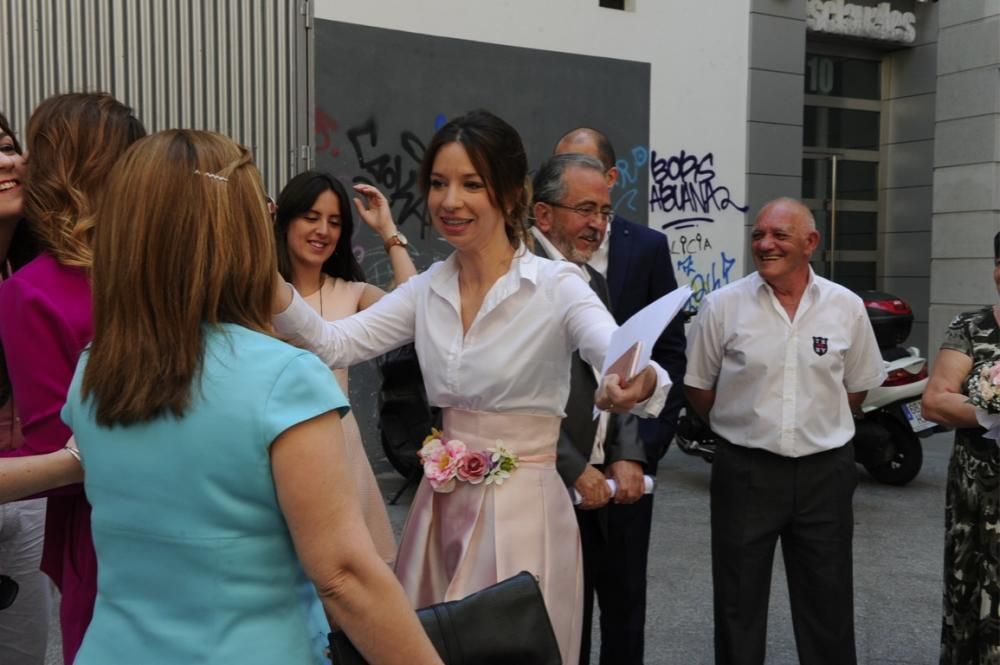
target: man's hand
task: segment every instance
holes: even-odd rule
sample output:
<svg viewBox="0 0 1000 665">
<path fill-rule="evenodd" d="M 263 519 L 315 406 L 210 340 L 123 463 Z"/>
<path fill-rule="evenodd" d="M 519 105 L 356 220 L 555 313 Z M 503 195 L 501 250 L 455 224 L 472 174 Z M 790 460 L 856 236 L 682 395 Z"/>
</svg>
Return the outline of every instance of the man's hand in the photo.
<svg viewBox="0 0 1000 665">
<path fill-rule="evenodd" d="M 578 507 L 585 510 L 596 509 L 605 506 L 612 497 L 604 475 L 593 466 L 588 464 L 583 472 L 574 483 L 574 487 L 581 496 L 582 500 Z"/>
<path fill-rule="evenodd" d="M 617 490 L 614 496 L 614 502 L 620 504 L 630 504 L 639 500 L 644 495 L 644 486 L 643 467 L 638 463 L 631 460 L 620 460 L 611 464 L 605 471 L 607 477 L 614 479 L 617 485 Z"/>
</svg>

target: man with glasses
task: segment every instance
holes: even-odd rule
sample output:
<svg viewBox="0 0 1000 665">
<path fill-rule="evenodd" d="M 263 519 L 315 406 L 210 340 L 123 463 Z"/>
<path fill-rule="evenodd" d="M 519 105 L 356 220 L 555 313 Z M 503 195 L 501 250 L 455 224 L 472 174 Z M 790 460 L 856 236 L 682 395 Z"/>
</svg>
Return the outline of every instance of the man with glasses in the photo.
<svg viewBox="0 0 1000 665">
<path fill-rule="evenodd" d="M 601 665 L 640 665 L 643 661 L 646 602 L 646 578 L 653 495 L 645 495 L 633 504 L 617 501 L 608 505 L 602 531 L 602 560 L 609 563 L 603 576 L 610 582 L 597 592 L 601 610 Z M 667 237 L 662 233 L 613 214 L 604 241 L 590 254 L 589 266 L 606 278 L 610 294 L 611 312 L 620 325 L 644 307 L 677 287 Z M 673 439 L 680 408 L 685 404 L 682 386 L 686 367 L 684 326 L 680 314 L 666 329 L 652 350 L 652 359 L 666 369 L 674 384 L 660 417 L 653 419 L 638 419 L 638 431 L 645 453 L 644 473 L 655 475 L 659 461 Z M 554 155 L 581 154 L 596 158 L 601 166 L 605 190 L 609 192 L 616 185 L 618 174 L 614 150 L 608 138 L 598 130 L 582 127 L 566 133 L 555 146 Z M 584 633 L 581 663 L 589 663 L 589 627 L 587 623 Z M 611 211 L 609 195 L 602 206 Z"/>
<path fill-rule="evenodd" d="M 593 418 L 594 395 L 600 371 L 584 362 L 578 353 L 573 354 L 571 386 L 557 452 L 557 469 L 567 486 L 575 488 L 581 497 L 577 515 L 581 530 L 585 572 L 584 644 L 588 653 L 582 654 L 581 662 L 589 662 L 589 630 L 594 586 L 601 590 L 603 580 L 594 580 L 592 574 L 598 567 L 600 528 L 605 516 L 591 513 L 613 499 L 618 504 L 634 503 L 643 493 L 642 463 L 645 457 L 634 416 L 602 412 L 598 420 Z M 603 277 L 586 264 L 601 243 L 613 214 L 600 162 L 586 155 L 571 154 L 549 158 L 536 173 L 533 184 L 533 208 L 534 224 L 531 231 L 536 241 L 535 252 L 546 258 L 569 261 L 581 267 L 584 277 L 604 304 L 608 305 L 608 287 Z M 613 478 L 619 487 L 613 498 L 605 478 Z"/>
</svg>

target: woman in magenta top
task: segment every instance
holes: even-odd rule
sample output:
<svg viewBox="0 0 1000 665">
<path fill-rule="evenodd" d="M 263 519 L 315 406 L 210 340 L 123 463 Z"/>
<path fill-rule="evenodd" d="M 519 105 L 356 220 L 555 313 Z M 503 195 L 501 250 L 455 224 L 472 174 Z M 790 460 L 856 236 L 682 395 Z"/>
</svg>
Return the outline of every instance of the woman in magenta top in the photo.
<svg viewBox="0 0 1000 665">
<path fill-rule="evenodd" d="M 0 286 L 0 334 L 25 442 L 19 448 L 1 453 L 5 456 L 39 455 L 62 448 L 72 434 L 59 417 L 80 353 L 92 338 L 91 299 L 88 273 L 91 262 L 91 241 L 97 197 L 115 160 L 146 131 L 128 108 L 107 94 L 75 93 L 52 97 L 42 102 L 31 116 L 27 131 L 28 167 L 25 214 L 43 252 Z M 79 483 L 49 492 L 41 569 L 52 578 L 62 593 L 60 613 L 65 664 L 72 663 L 91 617 L 96 591 L 96 563 L 90 531 L 90 509 Z"/>
</svg>

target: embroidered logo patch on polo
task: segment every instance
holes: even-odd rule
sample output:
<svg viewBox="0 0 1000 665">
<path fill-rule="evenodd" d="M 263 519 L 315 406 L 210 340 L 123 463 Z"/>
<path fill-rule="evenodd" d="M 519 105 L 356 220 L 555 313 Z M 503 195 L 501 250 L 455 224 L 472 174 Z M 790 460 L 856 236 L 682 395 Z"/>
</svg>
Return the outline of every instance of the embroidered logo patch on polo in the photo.
<svg viewBox="0 0 1000 665">
<path fill-rule="evenodd" d="M 818 356 L 822 356 L 826 354 L 828 350 L 828 338 L 824 337 L 813 337 L 813 350 Z"/>
</svg>

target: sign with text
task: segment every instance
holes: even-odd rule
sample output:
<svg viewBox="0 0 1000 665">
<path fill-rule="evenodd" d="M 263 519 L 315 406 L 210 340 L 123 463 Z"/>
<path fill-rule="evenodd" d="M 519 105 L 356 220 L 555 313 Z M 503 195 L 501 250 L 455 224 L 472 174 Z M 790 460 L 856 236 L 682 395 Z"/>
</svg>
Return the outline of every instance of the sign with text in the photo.
<svg viewBox="0 0 1000 665">
<path fill-rule="evenodd" d="M 916 34 L 915 26 L 916 18 L 914 13 L 893 10 L 889 2 L 883 2 L 875 6 L 866 6 L 848 3 L 843 0 L 807 0 L 807 28 L 814 32 L 833 34 L 891 42 L 910 43 L 915 42 Z"/>
</svg>

